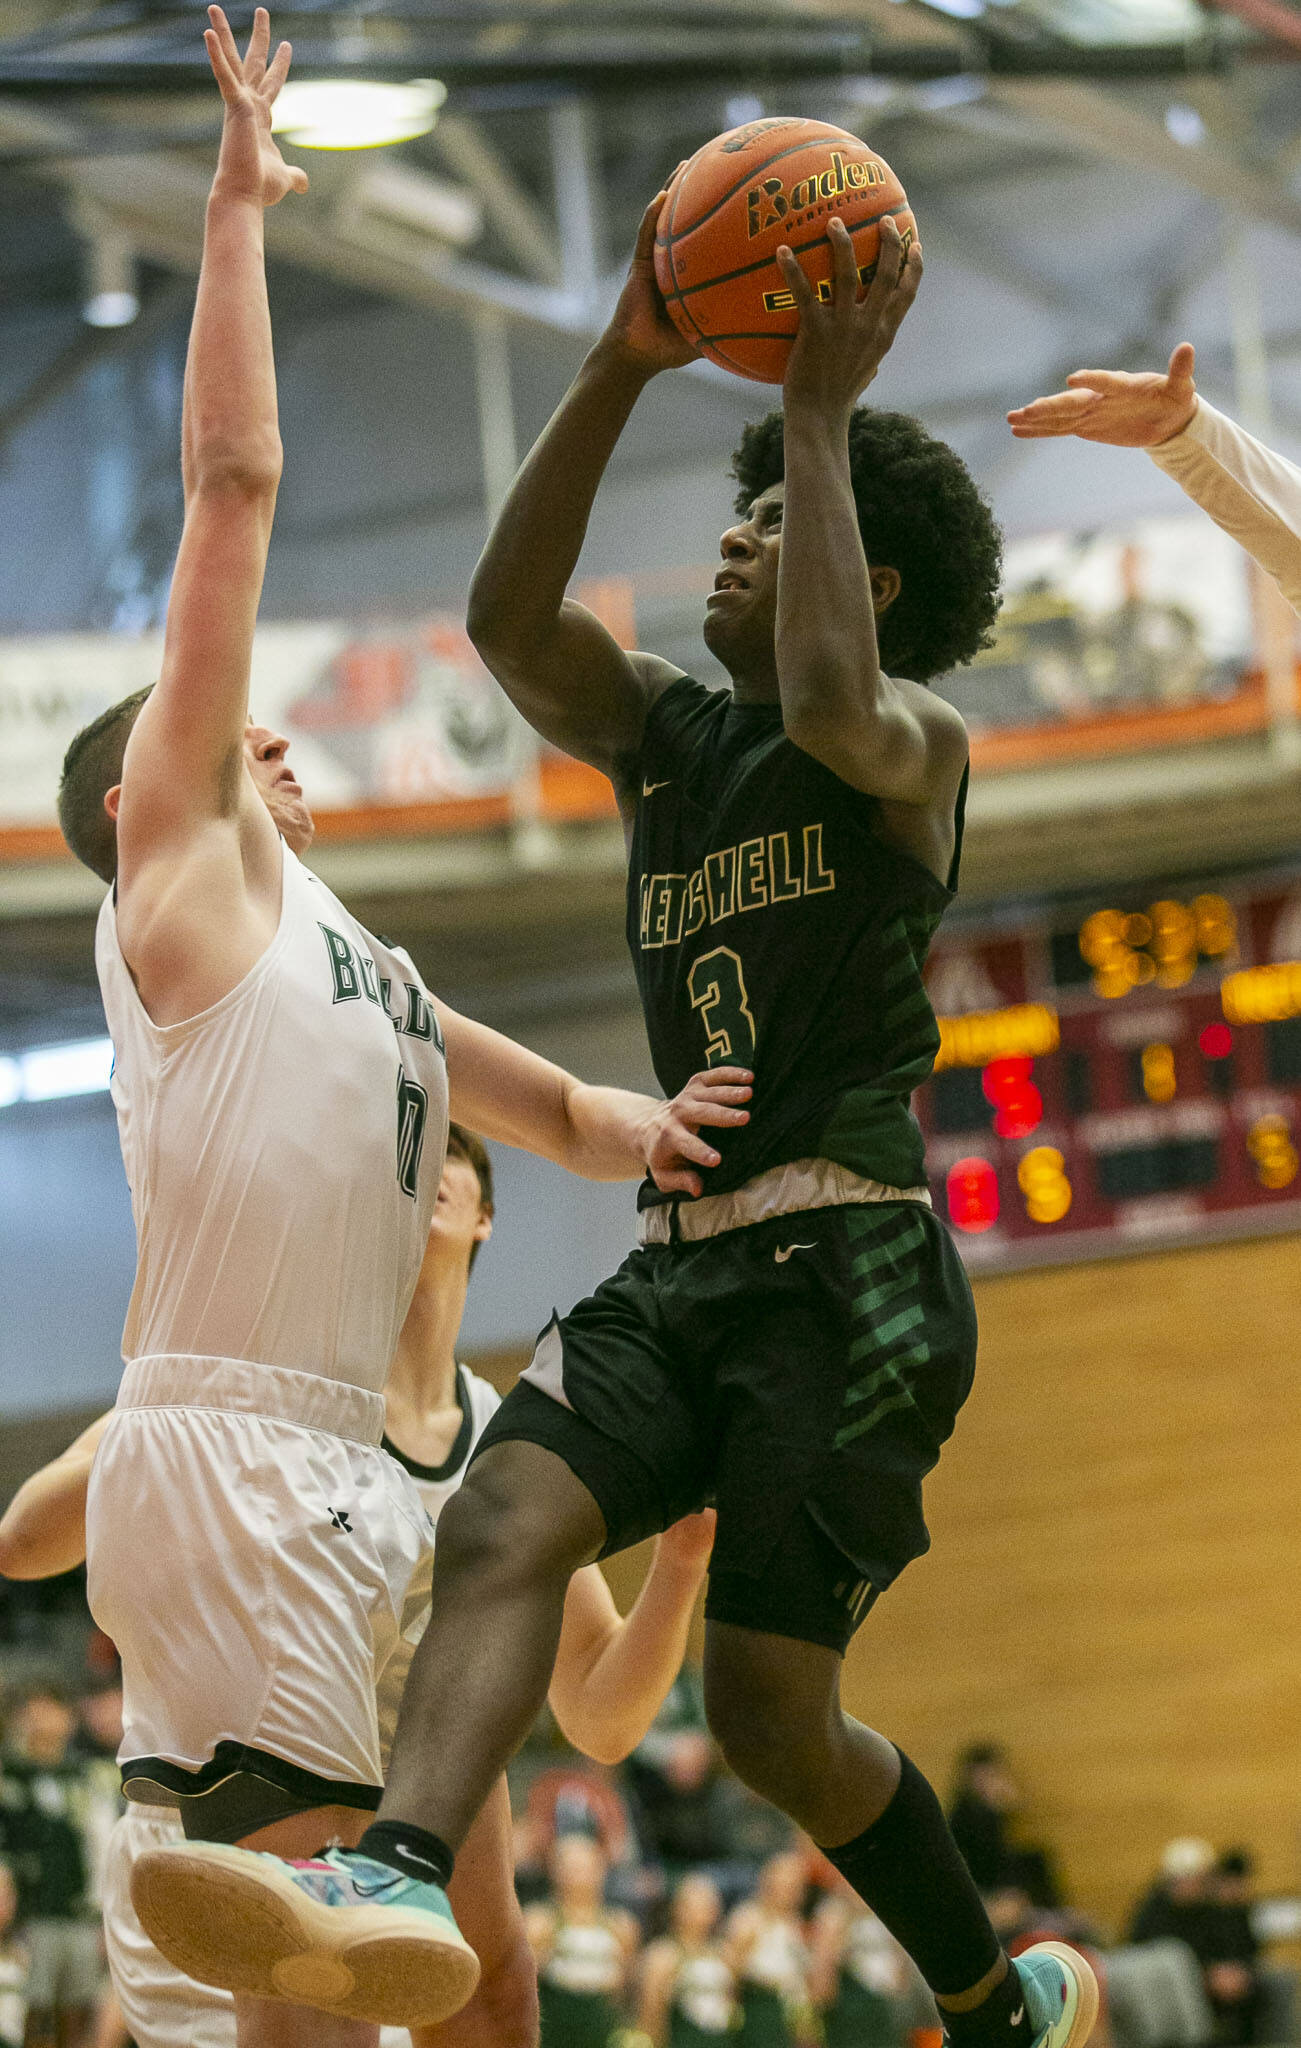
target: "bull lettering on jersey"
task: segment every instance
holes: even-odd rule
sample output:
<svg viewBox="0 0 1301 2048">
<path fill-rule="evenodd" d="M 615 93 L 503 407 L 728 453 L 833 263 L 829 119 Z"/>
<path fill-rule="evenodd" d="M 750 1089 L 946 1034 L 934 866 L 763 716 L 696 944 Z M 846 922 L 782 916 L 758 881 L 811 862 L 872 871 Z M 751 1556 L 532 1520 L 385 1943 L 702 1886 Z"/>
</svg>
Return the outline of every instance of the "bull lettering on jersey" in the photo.
<svg viewBox="0 0 1301 2048">
<path fill-rule="evenodd" d="M 323 924 L 320 927 L 326 940 L 334 982 L 334 1004 L 359 999 L 361 991 L 354 951 L 345 937 Z"/>
<path fill-rule="evenodd" d="M 386 1014 L 396 1033 L 436 1044 L 439 1052 L 445 1052 L 443 1037 L 433 1008 L 423 989 L 405 980 L 400 983 L 399 1015 L 389 1003 L 393 985 L 391 978 L 380 976 L 373 958 L 337 930 L 320 923 L 330 961 L 335 1004 L 364 998 Z"/>
<path fill-rule="evenodd" d="M 836 889 L 836 873 L 825 861 L 822 822 L 805 825 L 794 852 L 788 830 L 750 839 L 707 854 L 701 868 L 688 876 L 677 872 L 642 876 L 639 895 L 639 934 L 642 951 L 667 949 L 698 933 L 706 924 L 717 925 L 732 917 Z"/>
</svg>

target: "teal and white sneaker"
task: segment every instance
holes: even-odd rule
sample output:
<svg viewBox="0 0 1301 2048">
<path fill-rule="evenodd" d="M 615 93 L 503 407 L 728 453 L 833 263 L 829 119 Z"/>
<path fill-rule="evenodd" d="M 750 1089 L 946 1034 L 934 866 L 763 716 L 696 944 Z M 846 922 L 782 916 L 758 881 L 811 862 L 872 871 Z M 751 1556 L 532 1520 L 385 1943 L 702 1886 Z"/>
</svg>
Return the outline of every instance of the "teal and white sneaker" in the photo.
<svg viewBox="0 0 1301 2048">
<path fill-rule="evenodd" d="M 1037 1943 L 1012 1960 L 1012 1966 L 1021 1981 L 1027 2015 L 1034 2032 L 1034 2048 L 1083 2048 L 1097 2020 L 1100 2002 L 1098 1982 L 1091 1965 L 1079 1951 L 1055 1940 Z"/>
<path fill-rule="evenodd" d="M 196 1841 L 162 1846 L 141 1856 L 132 1871 L 131 1898 L 145 1931 L 171 1963 L 200 1982 L 398 2028 L 436 2024 L 460 2009 L 472 1995 L 479 1977 L 479 1961 L 460 1933 L 443 1888 L 411 1879 L 368 1857 L 331 1850 L 311 1859 L 287 1861 L 267 1853 Z"/>
</svg>

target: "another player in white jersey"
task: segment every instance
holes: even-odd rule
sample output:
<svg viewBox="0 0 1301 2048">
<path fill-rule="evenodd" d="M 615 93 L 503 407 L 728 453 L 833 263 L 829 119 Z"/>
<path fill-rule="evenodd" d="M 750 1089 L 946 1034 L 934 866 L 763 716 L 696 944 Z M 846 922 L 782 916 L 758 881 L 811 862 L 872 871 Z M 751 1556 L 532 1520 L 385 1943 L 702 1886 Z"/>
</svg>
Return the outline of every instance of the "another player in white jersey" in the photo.
<svg viewBox="0 0 1301 2048">
<path fill-rule="evenodd" d="M 139 1264 L 125 1332 L 123 1389 L 94 1459 L 86 1510 L 91 1610 L 122 1652 L 125 1700 L 124 1783 L 132 1795 L 178 1802 L 189 1835 L 310 1855 L 324 1840 L 355 1841 L 382 1787 L 375 1683 L 400 1640 L 403 1599 L 429 1538 L 429 1519 L 408 1477 L 381 1449 L 382 1387 L 422 1260 L 442 1169 L 449 1099 L 466 1121 L 595 1179 L 637 1178 L 647 1167 L 665 1186 L 698 1191 L 693 1164 L 716 1160 L 698 1125 L 744 1120 L 739 1076 L 716 1069 L 670 1104 L 588 1086 L 435 1002 L 407 961 L 378 943 L 299 862 L 313 825 L 280 736 L 249 721 L 250 654 L 281 465 L 263 249 L 263 210 L 307 182 L 279 158 L 270 111 L 290 64 L 261 7 L 243 60 L 218 7 L 205 40 L 226 110 L 186 369 L 182 440 L 185 516 L 157 685 L 98 719 L 68 749 L 59 813 L 71 849 L 112 885 L 98 924 L 96 958 L 116 1057 L 113 1088 L 136 1222 Z M 364 1943 L 324 1986 L 330 2013 L 300 2020 L 285 2011 L 303 1989 L 293 1956 L 235 1989 L 241 2048 L 307 2036 L 315 2048 L 370 2048 L 374 1954 Z M 448 2005 L 460 2005 L 479 1968 L 449 1916 L 434 1945 Z M 399 2021 L 435 2021 L 427 1989 Z"/>
<path fill-rule="evenodd" d="M 1165 374 L 1081 370 L 1067 379 L 1068 389 L 1039 399 L 1007 415 L 1015 436 L 1024 439 L 1072 436 L 1105 444 L 1146 449 L 1153 460 L 1272 576 L 1290 605 L 1301 614 L 1301 471 L 1198 396 L 1194 380 L 1195 356 L 1191 343 L 1177 346 Z"/>
<path fill-rule="evenodd" d="M 480 1141 L 453 1124 L 428 1243 L 386 1391 L 386 1448 L 405 1465 L 433 1521 L 463 1478 L 478 1437 L 500 1400 L 490 1383 L 456 1363 L 456 1345 L 472 1259 L 493 1226 L 492 1170 Z M 713 1515 L 688 1517 L 660 1539 L 644 1588 L 627 1620 L 620 1619 L 599 1568 L 584 1567 L 571 1582 L 550 1698 L 561 1727 L 575 1745 L 603 1762 L 619 1761 L 643 1737 L 679 1667 L 692 1608 L 707 1566 Z M 503 1781 L 483 1809 L 459 1863 L 451 1892 L 457 1916 L 480 1956 L 483 1974 L 472 2000 L 438 2030 L 415 2030 L 417 2048 L 537 2048 L 538 2026 L 537 1974 L 513 1884 L 509 1806 Z M 235 2048 L 235 2010 L 231 1994 L 188 1978 L 164 1959 L 145 1933 L 130 1903 L 130 1875 L 141 1854 L 181 1837 L 176 1809 L 132 1802 L 114 1830 L 102 1882 L 106 1943 L 113 1982 L 138 2048 Z M 27 1480 L 0 1519 L 0 1572 L 15 1578 L 40 1578 L 72 1569 L 84 1560 L 86 1495 L 94 1452 L 110 1418 L 104 1415 L 58 1458 Z M 382 1752 L 395 1722 L 407 1657 L 397 1654 L 386 1666 L 378 1709 Z M 427 1614 L 428 1578 L 418 1575 L 407 1594 L 405 1649 L 413 1649 Z M 385 2032 L 384 2048 L 404 2048 L 406 2033 Z"/>
</svg>

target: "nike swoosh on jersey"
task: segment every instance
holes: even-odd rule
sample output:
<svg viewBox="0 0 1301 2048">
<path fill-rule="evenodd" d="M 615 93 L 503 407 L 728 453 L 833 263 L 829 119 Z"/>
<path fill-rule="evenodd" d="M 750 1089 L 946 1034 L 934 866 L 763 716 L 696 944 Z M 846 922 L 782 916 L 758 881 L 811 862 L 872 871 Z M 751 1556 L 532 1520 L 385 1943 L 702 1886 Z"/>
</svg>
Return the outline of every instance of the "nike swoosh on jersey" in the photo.
<svg viewBox="0 0 1301 2048">
<path fill-rule="evenodd" d="M 774 1255 L 774 1263 L 784 1263 L 788 1261 L 795 1251 L 806 1249 L 816 1249 L 816 1243 L 809 1244 L 792 1244 L 784 1248 L 780 1247 L 775 1248 Z"/>
<path fill-rule="evenodd" d="M 644 780 L 642 790 L 643 798 L 648 798 L 656 791 L 670 785 L 671 779 L 663 781 L 649 783 Z"/>
</svg>

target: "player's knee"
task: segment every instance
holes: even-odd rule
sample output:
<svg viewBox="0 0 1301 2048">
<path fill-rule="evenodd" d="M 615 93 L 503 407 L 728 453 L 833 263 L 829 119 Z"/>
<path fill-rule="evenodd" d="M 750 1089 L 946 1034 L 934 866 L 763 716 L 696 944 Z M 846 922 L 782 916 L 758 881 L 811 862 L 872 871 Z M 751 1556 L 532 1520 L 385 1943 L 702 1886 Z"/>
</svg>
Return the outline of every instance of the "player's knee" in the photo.
<svg viewBox="0 0 1301 2048">
<path fill-rule="evenodd" d="M 563 1519 L 552 1513 L 546 1500 L 519 1483 L 510 1454 L 514 1446 L 506 1443 L 473 1463 L 462 1486 L 442 1510 L 438 1522 L 437 1569 L 445 1586 L 450 1574 L 486 1582 L 544 1575 L 556 1569 L 571 1570 L 580 1559 Z"/>
<path fill-rule="evenodd" d="M 782 1719 L 773 1719 L 745 1688 L 729 1689 L 725 1682 L 717 1680 L 707 1690 L 707 1722 L 729 1768 L 755 1793 L 781 1804 L 779 1794 L 790 1771 L 793 1734 Z"/>
</svg>

